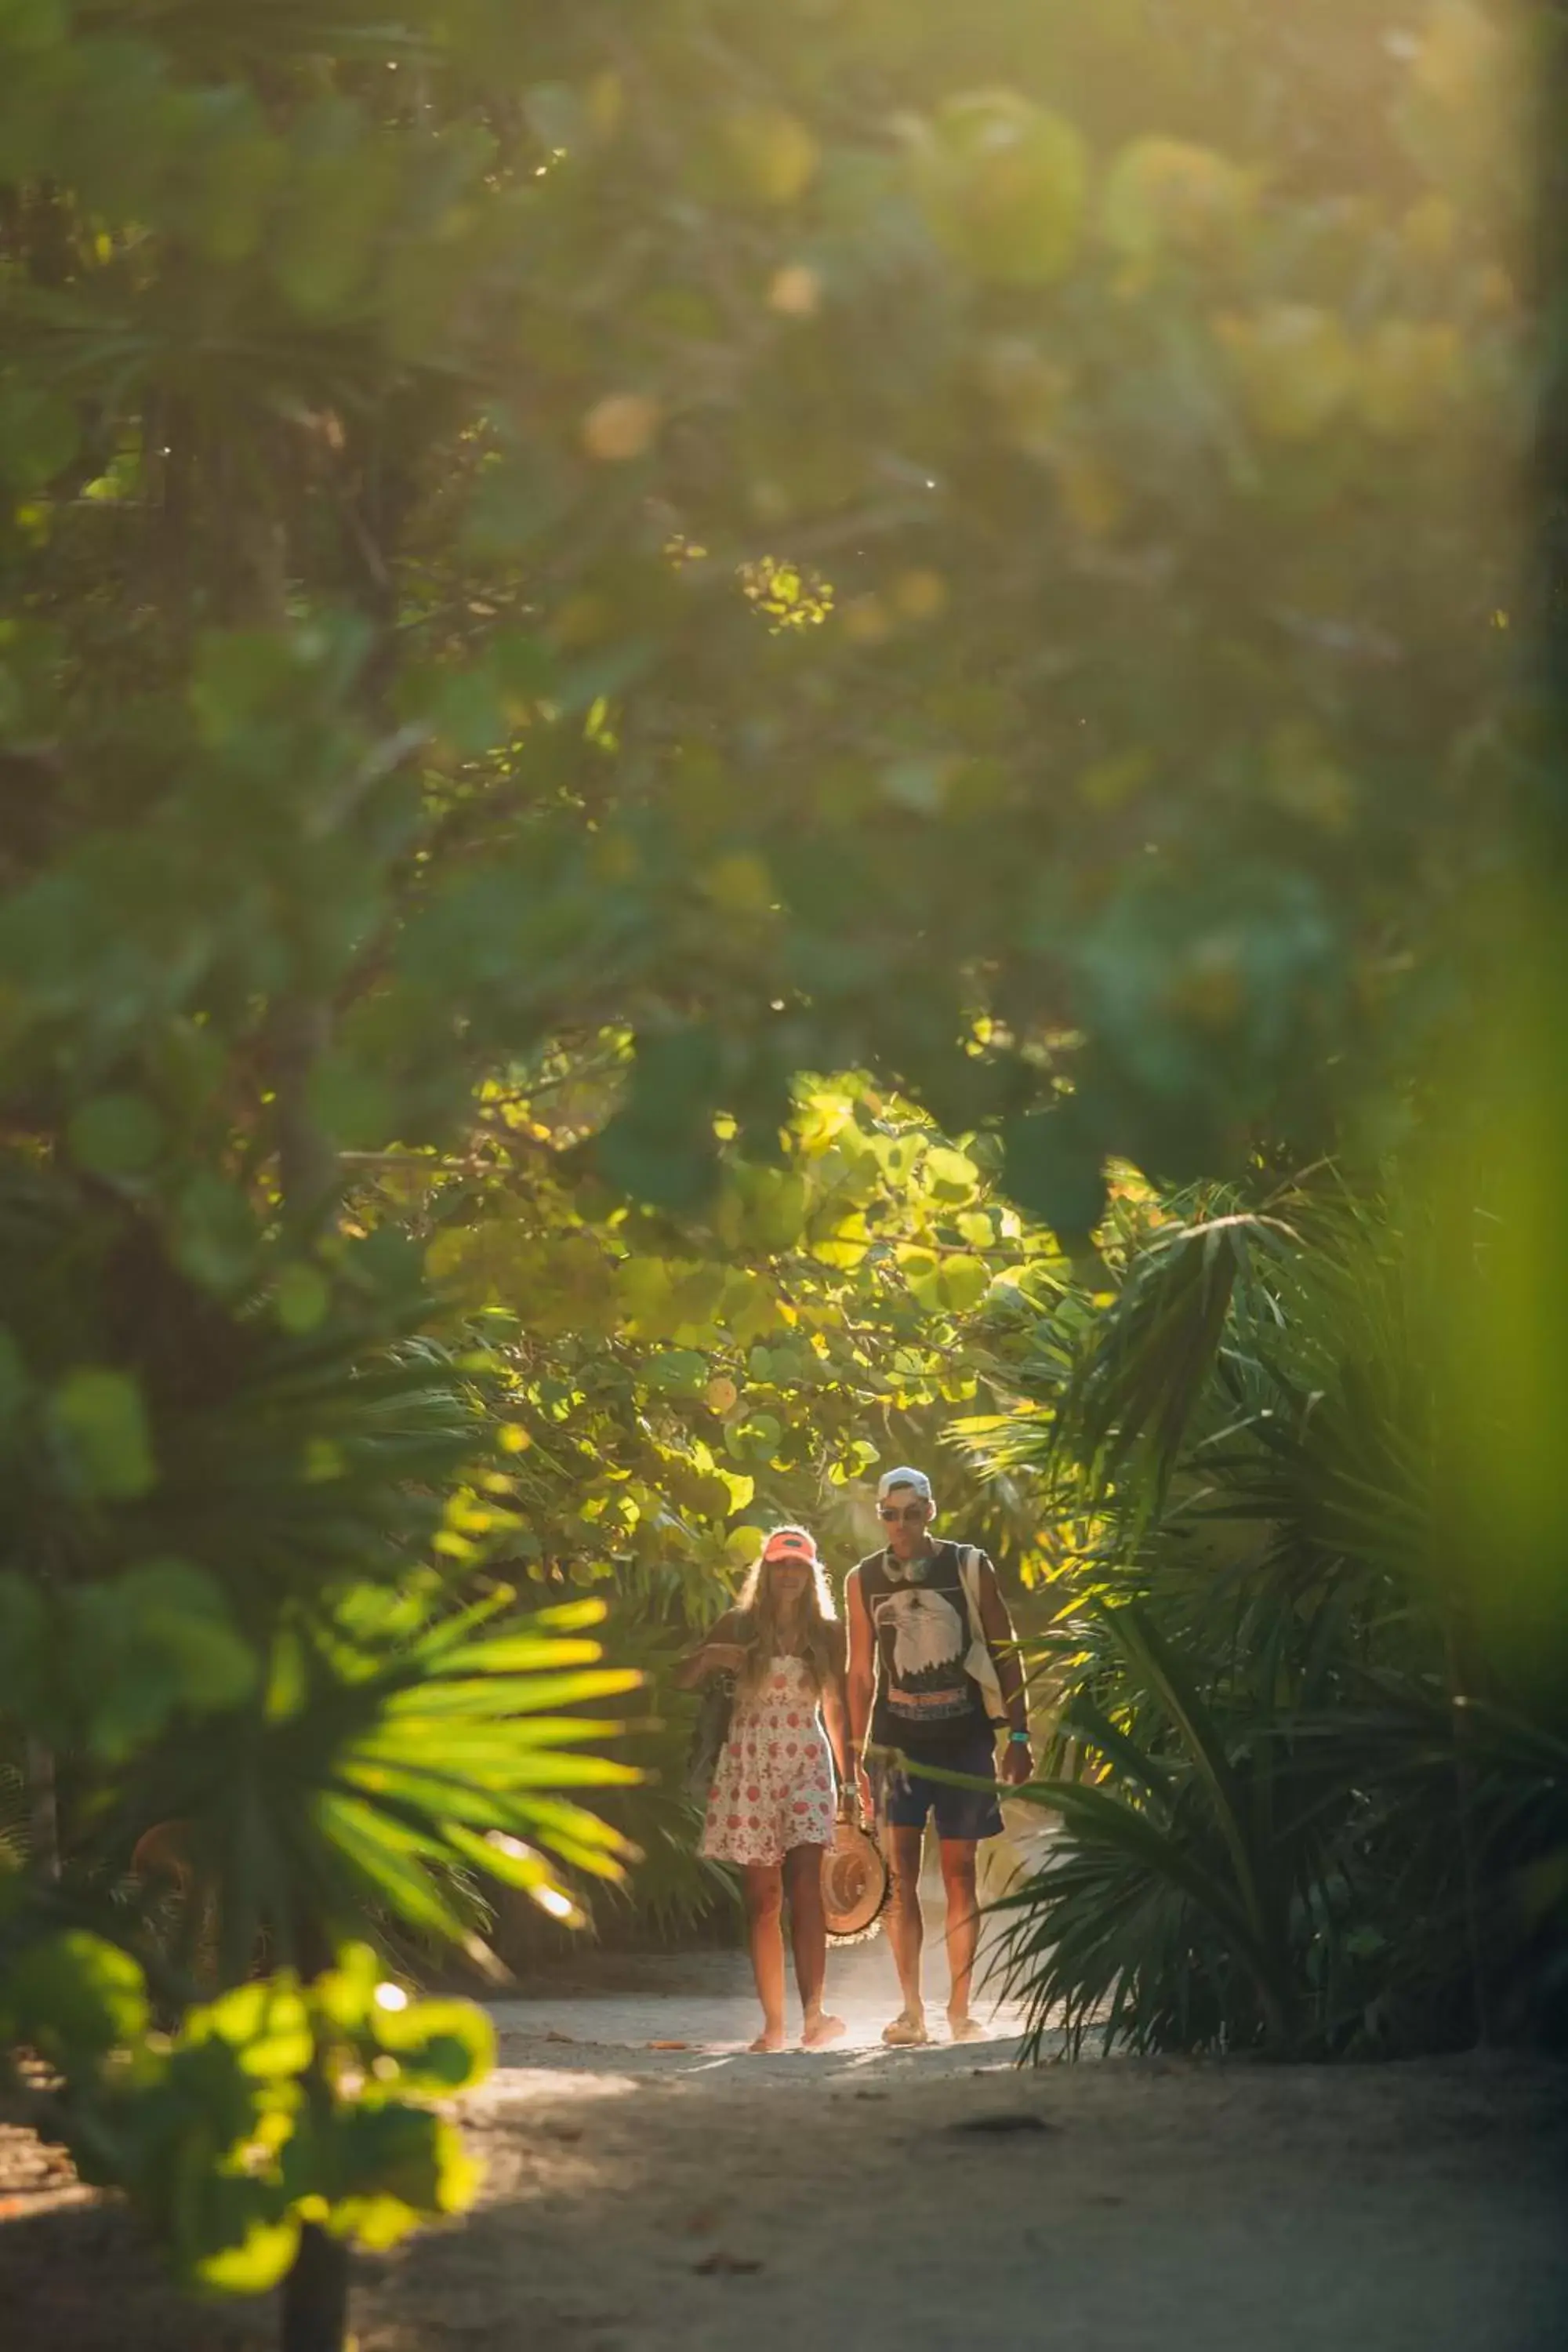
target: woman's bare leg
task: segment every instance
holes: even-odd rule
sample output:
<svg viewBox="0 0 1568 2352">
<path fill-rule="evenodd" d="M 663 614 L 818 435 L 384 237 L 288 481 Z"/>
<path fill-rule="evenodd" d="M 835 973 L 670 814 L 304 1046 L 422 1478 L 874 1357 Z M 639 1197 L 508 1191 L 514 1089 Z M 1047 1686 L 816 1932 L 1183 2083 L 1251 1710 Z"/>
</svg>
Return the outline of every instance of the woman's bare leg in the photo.
<svg viewBox="0 0 1568 2352">
<path fill-rule="evenodd" d="M 784 1886 L 790 1906 L 790 1929 L 795 1975 L 802 2003 L 804 2021 L 803 2041 L 807 2048 L 820 2047 L 840 2036 L 845 2031 L 843 2020 L 824 2014 L 822 2003 L 826 1968 L 826 1936 L 821 1882 L 823 1846 L 805 1843 L 787 1852 L 784 1867 Z"/>
<path fill-rule="evenodd" d="M 756 2052 L 776 2051 L 784 2048 L 784 1958 L 782 1929 L 783 1876 L 778 1865 L 743 1864 L 742 1878 L 752 1960 L 758 1995 L 763 2012 L 763 2032 L 751 2046 Z"/>
</svg>

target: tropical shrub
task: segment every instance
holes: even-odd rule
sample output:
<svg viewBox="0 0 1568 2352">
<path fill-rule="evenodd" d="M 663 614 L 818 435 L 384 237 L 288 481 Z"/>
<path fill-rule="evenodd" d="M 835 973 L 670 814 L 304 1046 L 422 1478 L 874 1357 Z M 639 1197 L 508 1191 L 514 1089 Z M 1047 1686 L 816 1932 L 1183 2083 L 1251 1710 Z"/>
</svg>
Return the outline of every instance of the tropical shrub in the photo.
<svg viewBox="0 0 1568 2352">
<path fill-rule="evenodd" d="M 266 2287 L 290 2265 L 290 2334 L 321 2248 L 385 2239 L 462 2200 L 471 2177 L 452 2131 L 427 2105 L 481 2069 L 489 2030 L 477 2011 L 410 2012 L 385 1960 L 410 1931 L 483 1955 L 484 1884 L 510 1883 L 570 1914 L 560 1870 L 618 1873 L 627 1843 L 568 1793 L 632 1776 L 581 1748 L 609 1728 L 583 1706 L 636 1685 L 636 1672 L 596 1670 L 598 1601 L 524 1614 L 510 1586 L 487 1572 L 476 1483 L 499 1473 L 480 1356 L 459 1360 L 418 1334 L 429 1316 L 416 1255 L 393 1234 L 329 1244 L 313 1266 L 281 1220 L 229 1213 L 230 1259 L 184 1251 L 159 1228 L 156 1181 L 30 1139 L 12 1142 L 0 1172 L 0 1287 L 5 1299 L 0 1694 L 11 1767 L 32 1786 L 13 1817 L 0 1875 L 0 2006 L 10 2095 L 95 2179 L 124 2188 L 193 2280 L 232 2289 Z M 384 1956 L 354 1958 L 353 1999 L 333 1951 L 370 1930 Z M 99 1146 L 118 1114 L 100 1096 Z"/>
<path fill-rule="evenodd" d="M 43 1935 L 11 1958 L 0 2014 L 8 2042 L 23 2039 L 54 2072 L 48 2093 L 33 2092 L 23 2105 L 50 2134 L 66 2138 L 84 2178 L 124 2189 L 188 2279 L 206 2288 L 249 2292 L 269 2285 L 297 2261 L 305 2223 L 369 2247 L 387 2246 L 421 2220 L 452 2212 L 467 2200 L 475 2174 L 454 2124 L 431 2107 L 482 2078 L 493 2051 L 488 2020 L 469 2002 L 410 2001 L 367 1946 L 347 1945 L 334 1966 L 302 1987 L 290 1971 L 278 1972 L 186 2009 L 174 2035 L 153 2032 L 154 2009 L 143 1972 L 121 1946 L 78 1928 Z"/>
<path fill-rule="evenodd" d="M 1270 2048 L 1280 2053 L 1411 2053 L 1496 2037 L 1562 2039 L 1568 2019 L 1562 1935 L 1568 1869 L 1567 1733 L 1560 1679 L 1533 1671 L 1471 1599 L 1506 1578 L 1506 1563 L 1455 1563 L 1443 1531 L 1444 1462 L 1424 1286 L 1436 1271 L 1420 1236 L 1390 1221 L 1387 1204 L 1307 1192 L 1258 1214 L 1237 1210 L 1171 1224 L 1142 1252 L 1121 1293 L 1073 1360 L 1037 1362 L 1033 1402 L 973 1442 L 1053 1475 L 1061 1505 L 1099 1519 L 1068 1578 L 1048 1651 L 1062 1699 L 1051 1779 L 1036 1793 L 1060 1811 L 1061 1833 L 1038 1872 L 1003 1905 L 999 1957 L 1008 1981 L 1029 1997 L 1036 2045 L 1047 2021 L 1140 2049 Z"/>
<path fill-rule="evenodd" d="M 450 2127 L 417 2104 L 481 2070 L 489 2028 L 463 2005 L 413 2011 L 386 1958 L 411 1932 L 484 1957 L 485 1884 L 520 1886 L 562 1915 L 576 1907 L 561 1874 L 618 1874 L 628 1843 L 572 1794 L 633 1778 L 630 1768 L 583 1751 L 616 1727 L 585 1709 L 637 1684 L 636 1671 L 598 1667 L 596 1599 L 528 1611 L 478 1555 L 473 1487 L 494 1444 L 479 1393 L 484 1371 L 381 1321 L 399 1292 L 348 1280 L 311 1319 L 279 1312 L 277 1291 L 252 1293 L 227 1319 L 162 1254 L 133 1205 L 77 1198 L 26 1166 L 7 1171 L 4 1259 L 11 1350 L 0 1706 L 35 1801 L 11 1812 L 0 1875 L 0 2002 L 11 2095 L 97 2179 L 124 2187 L 195 2280 L 232 2288 L 268 2286 L 295 2256 L 303 2229 L 370 2242 L 454 2205 L 470 2177 Z M 333 1963 L 333 1951 L 368 1930 L 381 1948 Z"/>
</svg>

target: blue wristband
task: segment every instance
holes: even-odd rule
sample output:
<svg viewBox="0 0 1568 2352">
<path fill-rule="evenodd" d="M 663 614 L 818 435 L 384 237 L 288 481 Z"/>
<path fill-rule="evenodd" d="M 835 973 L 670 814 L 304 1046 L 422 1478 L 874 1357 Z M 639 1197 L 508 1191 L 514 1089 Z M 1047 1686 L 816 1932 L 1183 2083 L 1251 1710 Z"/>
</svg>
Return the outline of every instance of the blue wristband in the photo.
<svg viewBox="0 0 1568 2352">
<path fill-rule="evenodd" d="M 1009 1733 L 1009 1743 L 1014 1744 L 1029 1745 L 1029 1735 L 1026 1730 L 1012 1729 Z"/>
</svg>

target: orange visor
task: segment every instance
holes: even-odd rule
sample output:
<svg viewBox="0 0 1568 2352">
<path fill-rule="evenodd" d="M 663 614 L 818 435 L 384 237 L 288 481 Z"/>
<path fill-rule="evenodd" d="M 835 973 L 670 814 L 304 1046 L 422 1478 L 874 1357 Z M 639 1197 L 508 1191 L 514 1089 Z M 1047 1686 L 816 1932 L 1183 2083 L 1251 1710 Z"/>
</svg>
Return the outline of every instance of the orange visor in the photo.
<svg viewBox="0 0 1568 2352">
<path fill-rule="evenodd" d="M 785 1561 L 799 1561 L 814 1566 L 817 1564 L 818 1557 L 816 1545 L 810 1535 L 798 1528 L 784 1528 L 775 1531 L 767 1538 L 762 1557 L 764 1562 Z"/>
</svg>

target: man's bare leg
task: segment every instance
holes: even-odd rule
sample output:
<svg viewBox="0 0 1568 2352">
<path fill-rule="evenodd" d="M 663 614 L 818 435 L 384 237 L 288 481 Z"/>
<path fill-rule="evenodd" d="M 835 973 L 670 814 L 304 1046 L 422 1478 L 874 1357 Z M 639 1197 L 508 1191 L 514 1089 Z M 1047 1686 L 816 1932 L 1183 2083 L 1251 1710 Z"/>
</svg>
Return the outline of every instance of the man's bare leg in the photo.
<svg viewBox="0 0 1568 2352">
<path fill-rule="evenodd" d="M 891 1889 L 888 1932 L 898 1971 L 903 2002 L 900 2017 L 884 2030 L 883 2040 L 896 2043 L 916 2043 L 927 2039 L 921 1986 L 922 1927 L 920 1895 L 920 1882 L 923 1832 L 918 1829 L 894 1827 L 888 1832 Z"/>
<path fill-rule="evenodd" d="M 981 2039 L 984 2030 L 970 2013 L 972 1981 L 978 1938 L 978 1906 L 976 1883 L 976 1843 L 973 1841 L 942 1840 L 939 1850 L 945 1895 L 947 1948 L 951 1981 L 948 2018 L 953 2041 Z"/>
</svg>

